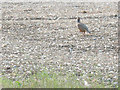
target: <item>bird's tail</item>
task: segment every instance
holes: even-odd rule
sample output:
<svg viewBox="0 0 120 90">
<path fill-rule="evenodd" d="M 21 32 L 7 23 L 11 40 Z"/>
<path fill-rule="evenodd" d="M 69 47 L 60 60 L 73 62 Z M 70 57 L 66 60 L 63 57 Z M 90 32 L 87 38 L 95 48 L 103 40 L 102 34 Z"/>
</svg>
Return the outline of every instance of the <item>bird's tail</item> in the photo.
<svg viewBox="0 0 120 90">
<path fill-rule="evenodd" d="M 88 30 L 87 31 L 88 33 L 92 33 Z"/>
</svg>

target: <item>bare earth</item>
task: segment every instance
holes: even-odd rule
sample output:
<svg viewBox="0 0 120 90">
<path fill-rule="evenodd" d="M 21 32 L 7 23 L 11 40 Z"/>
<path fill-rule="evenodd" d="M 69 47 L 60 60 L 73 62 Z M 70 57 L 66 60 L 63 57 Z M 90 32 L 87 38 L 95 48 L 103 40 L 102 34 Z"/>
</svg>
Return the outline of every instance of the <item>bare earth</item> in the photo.
<svg viewBox="0 0 120 90">
<path fill-rule="evenodd" d="M 3 18 L 2 25 L 2 60 L 0 60 L 2 76 L 5 76 L 14 80 L 23 79 L 34 73 L 41 71 L 46 67 L 49 70 L 54 69 L 55 72 L 58 72 L 60 70 L 64 73 L 73 73 L 77 75 L 80 82 L 86 80 L 90 86 L 88 87 L 92 87 L 91 84 L 96 82 L 100 84 L 103 83 L 107 87 L 116 87 L 118 83 L 117 84 L 118 78 L 118 56 L 117 52 L 118 46 L 118 33 L 117 29 L 118 21 L 117 13 L 118 13 L 117 3 L 72 3 L 66 2 L 68 3 L 52 2 L 40 2 L 38 3 L 2 3 L 2 20 Z M 77 17 L 80 17 L 82 22 L 87 25 L 92 34 L 86 34 L 84 37 L 77 27 Z M 16 77 L 16 71 L 20 75 Z"/>
</svg>

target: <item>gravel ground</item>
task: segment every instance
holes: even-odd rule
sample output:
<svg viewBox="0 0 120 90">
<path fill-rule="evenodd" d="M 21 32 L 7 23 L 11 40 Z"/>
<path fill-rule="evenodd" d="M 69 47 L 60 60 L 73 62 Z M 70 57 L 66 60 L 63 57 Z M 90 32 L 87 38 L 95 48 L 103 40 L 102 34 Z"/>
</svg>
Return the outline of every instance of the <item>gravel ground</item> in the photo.
<svg viewBox="0 0 120 90">
<path fill-rule="evenodd" d="M 113 87 L 117 86 L 118 82 L 118 56 L 117 52 L 118 48 L 118 30 L 117 32 L 118 19 L 117 15 L 118 11 L 118 7 L 117 3 L 74 3 L 46 2 L 40 2 L 38 3 L 3 3 L 2 6 L 2 39 L 1 37 L 2 43 L 2 60 L 0 60 L 1 67 L 1 71 L 2 75 L 14 80 L 23 79 L 27 77 L 32 74 L 42 70 L 46 67 L 49 70 L 54 69 L 55 72 L 61 71 L 65 74 L 69 72 L 77 75 L 79 80 L 83 81 L 88 83 L 90 88 L 92 83 L 96 83 L 103 84 L 107 87 Z M 88 27 L 92 34 L 86 34 L 85 36 L 77 29 L 77 16 L 81 17 L 81 22 L 85 23 Z"/>
</svg>

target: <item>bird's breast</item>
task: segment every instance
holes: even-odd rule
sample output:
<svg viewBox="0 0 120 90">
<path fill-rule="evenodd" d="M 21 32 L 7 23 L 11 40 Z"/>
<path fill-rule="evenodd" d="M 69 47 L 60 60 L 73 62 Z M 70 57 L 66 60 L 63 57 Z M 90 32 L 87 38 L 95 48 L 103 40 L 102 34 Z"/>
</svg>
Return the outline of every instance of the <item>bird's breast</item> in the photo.
<svg viewBox="0 0 120 90">
<path fill-rule="evenodd" d="M 83 27 L 79 24 L 78 23 L 78 28 L 80 31 L 81 32 L 85 32 L 85 28 L 84 30 Z"/>
</svg>

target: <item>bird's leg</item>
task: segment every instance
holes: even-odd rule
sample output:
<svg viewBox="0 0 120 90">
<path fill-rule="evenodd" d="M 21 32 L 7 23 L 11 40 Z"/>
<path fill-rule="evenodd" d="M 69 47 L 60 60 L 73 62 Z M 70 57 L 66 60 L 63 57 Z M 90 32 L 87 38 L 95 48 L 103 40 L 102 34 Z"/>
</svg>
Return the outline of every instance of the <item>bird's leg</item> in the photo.
<svg viewBox="0 0 120 90">
<path fill-rule="evenodd" d="M 85 36 L 85 32 L 83 32 L 84 37 Z"/>
</svg>

